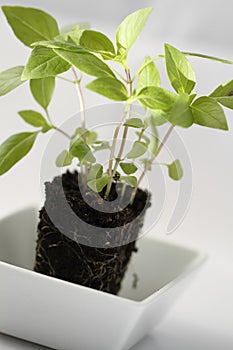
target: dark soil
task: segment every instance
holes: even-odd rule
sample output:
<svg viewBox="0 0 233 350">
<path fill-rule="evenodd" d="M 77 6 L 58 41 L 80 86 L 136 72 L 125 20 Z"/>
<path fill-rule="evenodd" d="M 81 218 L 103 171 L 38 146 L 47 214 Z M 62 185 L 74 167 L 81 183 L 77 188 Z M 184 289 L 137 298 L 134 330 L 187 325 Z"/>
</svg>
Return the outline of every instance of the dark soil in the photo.
<svg viewBox="0 0 233 350">
<path fill-rule="evenodd" d="M 103 199 L 104 190 L 99 195 L 88 188 L 80 186 L 78 173 L 67 173 L 57 177 L 50 183 L 46 183 L 46 202 L 40 213 L 40 221 L 38 227 L 38 236 L 36 252 L 35 271 L 46 275 L 114 294 L 118 293 L 129 261 L 133 252 L 136 251 L 135 242 L 142 226 L 145 211 L 150 205 L 150 197 L 147 192 L 138 189 L 133 205 L 123 205 L 128 202 L 132 190 L 128 185 L 124 192 L 123 201 L 120 194 L 124 187 L 121 183 L 113 184 L 111 193 L 108 201 Z"/>
</svg>

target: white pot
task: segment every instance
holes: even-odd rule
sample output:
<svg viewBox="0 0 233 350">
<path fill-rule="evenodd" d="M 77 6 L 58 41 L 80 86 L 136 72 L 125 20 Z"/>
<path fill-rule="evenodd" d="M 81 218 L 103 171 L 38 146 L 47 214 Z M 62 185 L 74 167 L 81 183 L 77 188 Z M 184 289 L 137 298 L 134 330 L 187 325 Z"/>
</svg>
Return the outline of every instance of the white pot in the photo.
<svg viewBox="0 0 233 350">
<path fill-rule="evenodd" d="M 139 251 L 133 258 L 125 278 L 120 296 L 115 296 L 39 274 L 32 271 L 34 257 L 36 234 L 37 210 L 33 208 L 28 208 L 3 219 L 0 223 L 0 332 L 56 349 L 79 350 L 127 350 L 141 339 L 159 323 L 168 309 L 174 302 L 175 297 L 181 293 L 187 283 L 187 276 L 204 261 L 204 256 L 195 251 L 148 238 L 139 239 Z M 133 271 L 138 274 L 139 280 L 137 289 L 132 289 Z"/>
</svg>

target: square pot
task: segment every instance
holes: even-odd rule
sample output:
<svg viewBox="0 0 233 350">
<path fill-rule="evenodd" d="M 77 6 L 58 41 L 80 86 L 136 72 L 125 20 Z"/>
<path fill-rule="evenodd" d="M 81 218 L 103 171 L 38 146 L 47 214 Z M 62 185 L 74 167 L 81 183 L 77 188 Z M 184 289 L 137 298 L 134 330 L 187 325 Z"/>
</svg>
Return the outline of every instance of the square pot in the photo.
<svg viewBox="0 0 233 350">
<path fill-rule="evenodd" d="M 175 297 L 180 295 L 188 281 L 187 276 L 204 261 L 204 256 L 198 252 L 182 247 L 146 237 L 138 241 L 139 251 L 132 259 L 124 280 L 120 296 L 116 296 L 77 285 L 33 272 L 33 267 L 36 237 L 36 229 L 38 212 L 36 208 L 31 207 L 20 211 L 0 221 L 0 332 L 56 349 L 79 350 L 127 350 L 135 344 L 153 329 L 162 319 L 166 312 L 174 302 Z M 132 288 L 134 270 L 137 274 L 139 279 L 137 289 Z"/>
</svg>

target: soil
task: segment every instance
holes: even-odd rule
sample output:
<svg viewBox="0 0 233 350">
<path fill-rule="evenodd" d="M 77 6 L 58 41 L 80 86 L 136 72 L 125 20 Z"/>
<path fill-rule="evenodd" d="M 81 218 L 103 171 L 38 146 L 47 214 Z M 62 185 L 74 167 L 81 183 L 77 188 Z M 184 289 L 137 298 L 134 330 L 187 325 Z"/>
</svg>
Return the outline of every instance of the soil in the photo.
<svg viewBox="0 0 233 350">
<path fill-rule="evenodd" d="M 133 252 L 136 252 L 136 241 L 143 223 L 145 212 L 150 205 L 150 195 L 145 191 L 138 189 L 133 205 L 128 204 L 132 189 L 129 185 L 125 187 L 120 183 L 114 183 L 108 200 L 104 200 L 104 190 L 98 194 L 89 189 L 82 186 L 77 172 L 72 173 L 68 172 L 61 176 L 55 177 L 53 181 L 45 183 L 46 191 L 46 198 L 44 206 L 40 212 L 40 219 L 38 227 L 38 235 L 36 251 L 35 271 L 43 274 L 88 287 L 114 294 L 119 292 L 124 275 Z M 123 197 L 119 194 L 124 193 Z"/>
</svg>

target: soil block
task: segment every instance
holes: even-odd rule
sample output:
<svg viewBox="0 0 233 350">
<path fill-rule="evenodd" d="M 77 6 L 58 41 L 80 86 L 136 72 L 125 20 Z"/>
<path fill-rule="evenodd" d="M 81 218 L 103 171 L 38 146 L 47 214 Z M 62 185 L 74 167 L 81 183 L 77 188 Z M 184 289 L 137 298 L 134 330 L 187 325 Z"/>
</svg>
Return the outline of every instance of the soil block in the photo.
<svg viewBox="0 0 233 350">
<path fill-rule="evenodd" d="M 108 200 L 104 200 L 104 190 L 99 194 L 81 185 L 79 174 L 67 172 L 61 176 L 55 177 L 53 181 L 45 183 L 46 191 L 46 198 L 44 206 L 40 212 L 40 220 L 38 226 L 38 235 L 34 271 L 77 284 L 114 294 L 119 292 L 123 278 L 132 254 L 136 249 L 135 242 L 141 230 L 146 209 L 150 206 L 150 195 L 145 191 L 138 189 L 133 205 L 128 204 L 132 189 L 129 185 L 125 187 L 122 183 L 114 183 Z"/>
</svg>

